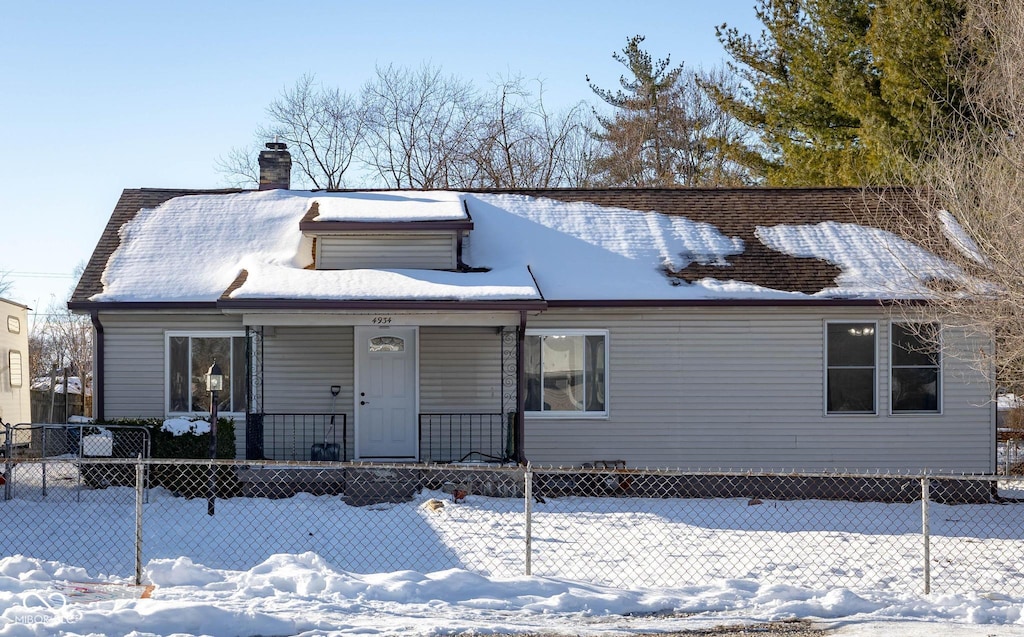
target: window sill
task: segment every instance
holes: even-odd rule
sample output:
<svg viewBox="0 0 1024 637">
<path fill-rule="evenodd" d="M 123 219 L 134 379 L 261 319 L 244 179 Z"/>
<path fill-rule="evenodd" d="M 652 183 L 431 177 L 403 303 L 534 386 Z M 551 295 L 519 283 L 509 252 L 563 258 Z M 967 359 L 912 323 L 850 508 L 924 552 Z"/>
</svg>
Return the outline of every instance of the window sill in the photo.
<svg viewBox="0 0 1024 637">
<path fill-rule="evenodd" d="M 608 412 L 565 412 L 543 411 L 524 411 L 524 417 L 529 418 L 559 420 L 606 420 L 610 417 Z"/>
</svg>

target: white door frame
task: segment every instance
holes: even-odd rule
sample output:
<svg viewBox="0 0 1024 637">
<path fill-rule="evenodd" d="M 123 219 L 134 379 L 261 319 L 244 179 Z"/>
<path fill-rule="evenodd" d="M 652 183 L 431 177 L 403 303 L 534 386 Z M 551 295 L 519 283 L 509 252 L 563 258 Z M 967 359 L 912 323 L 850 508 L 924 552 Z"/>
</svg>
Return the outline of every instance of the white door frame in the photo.
<svg viewBox="0 0 1024 637">
<path fill-rule="evenodd" d="M 360 451 L 360 384 L 361 372 L 366 354 L 364 350 L 369 337 L 376 335 L 386 335 L 390 332 L 402 336 L 412 333 L 414 337 L 415 345 L 412 352 L 414 372 L 414 398 L 413 415 L 415 420 L 413 425 L 416 439 L 415 454 L 408 458 L 389 458 L 385 460 L 395 462 L 408 460 L 414 462 L 419 462 L 419 413 L 420 409 L 419 326 L 354 326 L 353 333 L 354 344 L 353 395 L 354 427 L 354 460 L 363 460 Z M 369 456 L 366 460 L 373 460 Z"/>
</svg>

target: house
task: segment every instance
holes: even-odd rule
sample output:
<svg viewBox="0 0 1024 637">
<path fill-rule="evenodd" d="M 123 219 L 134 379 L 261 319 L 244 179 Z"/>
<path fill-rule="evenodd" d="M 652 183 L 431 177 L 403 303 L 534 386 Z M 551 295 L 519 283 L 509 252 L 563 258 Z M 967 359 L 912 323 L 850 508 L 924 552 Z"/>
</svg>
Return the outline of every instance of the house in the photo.
<svg viewBox="0 0 1024 637">
<path fill-rule="evenodd" d="M 28 307 L 0 297 L 0 318 L 4 325 L 0 329 L 0 420 L 8 424 L 16 424 L 31 421 L 30 408 L 28 329 Z"/>
<path fill-rule="evenodd" d="M 125 189 L 68 306 L 91 317 L 96 333 L 94 405 L 98 418 L 168 417 L 207 413 L 210 402 L 202 380 L 215 359 L 227 377 L 218 410 L 235 418 L 238 457 L 431 462 L 523 461 L 570 466 L 612 462 L 634 467 L 991 472 L 995 467 L 996 432 L 991 384 L 960 355 L 991 344 L 945 325 L 922 304 L 919 316 L 893 310 L 893 301 L 925 297 L 924 280 L 961 276 L 950 265 L 910 241 L 862 221 L 886 215 L 883 206 L 857 189 L 569 189 L 485 191 L 290 191 L 290 158 L 282 143 L 261 152 L 261 190 Z"/>
</svg>

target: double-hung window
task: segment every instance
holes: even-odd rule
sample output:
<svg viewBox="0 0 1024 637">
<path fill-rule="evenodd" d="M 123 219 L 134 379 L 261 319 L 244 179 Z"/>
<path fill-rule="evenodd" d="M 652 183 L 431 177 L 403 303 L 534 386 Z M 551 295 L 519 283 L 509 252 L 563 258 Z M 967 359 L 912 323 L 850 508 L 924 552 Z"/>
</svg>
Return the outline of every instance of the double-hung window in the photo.
<svg viewBox="0 0 1024 637">
<path fill-rule="evenodd" d="M 826 413 L 831 414 L 876 414 L 876 324 L 872 322 L 827 322 L 826 330 Z"/>
<path fill-rule="evenodd" d="M 168 332 L 166 337 L 167 367 L 167 412 L 174 413 L 209 412 L 211 396 L 206 387 L 205 377 L 215 359 L 223 372 L 225 390 L 218 393 L 218 411 L 225 413 L 245 411 L 245 370 L 246 342 L 243 332 Z"/>
<path fill-rule="evenodd" d="M 604 417 L 608 416 L 607 382 L 608 332 L 589 330 L 527 330 L 523 360 L 526 380 L 525 395 L 525 410 L 535 415 L 571 417 Z"/>
<path fill-rule="evenodd" d="M 939 328 L 936 323 L 893 323 L 891 327 L 891 413 L 936 413 L 940 411 L 941 399 L 941 378 Z"/>
</svg>

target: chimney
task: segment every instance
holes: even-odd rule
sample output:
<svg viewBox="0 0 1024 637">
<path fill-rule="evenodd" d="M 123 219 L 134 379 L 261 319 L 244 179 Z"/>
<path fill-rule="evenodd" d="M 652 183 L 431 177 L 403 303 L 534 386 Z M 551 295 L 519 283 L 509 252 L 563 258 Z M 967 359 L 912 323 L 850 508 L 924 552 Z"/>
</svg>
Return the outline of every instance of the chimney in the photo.
<svg viewBox="0 0 1024 637">
<path fill-rule="evenodd" d="M 259 190 L 290 189 L 291 156 L 287 149 L 286 144 L 275 141 L 266 143 L 266 150 L 260 152 L 258 159 L 260 170 Z"/>
</svg>

